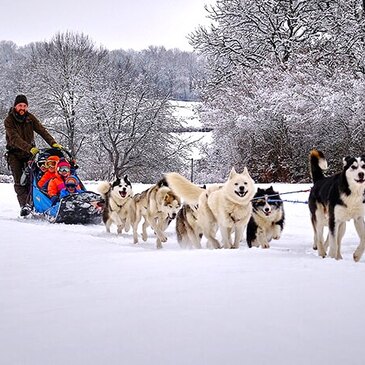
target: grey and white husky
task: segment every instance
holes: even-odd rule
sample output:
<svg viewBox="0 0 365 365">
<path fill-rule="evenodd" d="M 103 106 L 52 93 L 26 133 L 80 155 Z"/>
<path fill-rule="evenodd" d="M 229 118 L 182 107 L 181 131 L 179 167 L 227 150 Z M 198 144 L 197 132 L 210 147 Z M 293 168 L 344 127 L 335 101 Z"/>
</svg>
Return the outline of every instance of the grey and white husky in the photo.
<svg viewBox="0 0 365 365">
<path fill-rule="evenodd" d="M 137 230 L 138 224 L 136 220 L 136 205 L 133 196 L 133 192 L 131 183 L 127 175 L 122 178 L 116 177 L 112 182 L 104 181 L 100 182 L 97 189 L 100 194 L 102 195 L 105 200 L 105 208 L 103 214 L 103 220 L 107 232 L 110 232 L 110 228 L 113 223 L 117 226 L 117 233 L 121 234 L 124 229 L 127 233 L 132 226 L 133 232 L 134 243 L 138 242 Z"/>
</svg>

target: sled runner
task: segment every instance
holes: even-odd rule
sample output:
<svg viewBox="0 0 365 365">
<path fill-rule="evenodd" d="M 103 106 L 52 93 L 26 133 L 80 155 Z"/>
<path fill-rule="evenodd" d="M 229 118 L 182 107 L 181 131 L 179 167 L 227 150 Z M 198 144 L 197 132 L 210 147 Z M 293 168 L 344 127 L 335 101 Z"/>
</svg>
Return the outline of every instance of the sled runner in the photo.
<svg viewBox="0 0 365 365">
<path fill-rule="evenodd" d="M 53 223 L 78 224 L 97 224 L 101 223 L 104 204 L 102 197 L 98 194 L 94 192 L 86 190 L 82 182 L 77 176 L 76 171 L 77 167 L 74 160 L 68 151 L 51 148 L 41 150 L 36 156 L 34 160 L 30 162 L 28 169 L 29 177 L 31 185 L 31 199 L 33 207 L 33 215 L 44 218 Z M 61 158 L 65 158 L 71 165 L 71 175 L 76 176 L 83 191 L 62 198 L 54 204 L 48 195 L 46 188 L 40 189 L 37 184 L 41 176 L 40 164 L 38 163 L 46 156 L 57 156 Z"/>
</svg>

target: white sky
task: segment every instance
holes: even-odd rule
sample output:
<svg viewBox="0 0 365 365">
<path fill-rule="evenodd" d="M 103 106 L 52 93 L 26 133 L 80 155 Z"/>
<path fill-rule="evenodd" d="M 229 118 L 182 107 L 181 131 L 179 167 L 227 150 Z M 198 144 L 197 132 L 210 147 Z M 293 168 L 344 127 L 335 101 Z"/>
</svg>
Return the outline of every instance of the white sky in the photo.
<svg viewBox="0 0 365 365">
<path fill-rule="evenodd" d="M 204 5 L 216 3 L 214 0 L 108 0 L 101 1 L 89 0 L 64 0 L 60 1 L 48 0 L 1 0 L 0 7 L 0 40 L 12 41 L 20 46 L 37 41 L 50 40 L 57 32 L 71 31 L 83 33 L 89 36 L 96 45 L 102 45 L 110 50 L 117 49 L 130 49 L 140 50 L 152 45 L 191 51 L 193 50 L 185 37 L 200 25 L 205 25 L 209 23 Z"/>
</svg>

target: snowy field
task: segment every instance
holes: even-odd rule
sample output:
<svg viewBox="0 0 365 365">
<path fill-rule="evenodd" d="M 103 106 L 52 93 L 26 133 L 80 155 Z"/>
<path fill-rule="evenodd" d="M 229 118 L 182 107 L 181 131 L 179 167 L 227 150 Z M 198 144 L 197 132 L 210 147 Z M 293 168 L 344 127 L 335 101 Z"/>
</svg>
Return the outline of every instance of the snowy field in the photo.
<svg viewBox="0 0 365 365">
<path fill-rule="evenodd" d="M 152 230 L 147 242 L 133 245 L 131 234 L 106 234 L 103 225 L 84 226 L 58 225 L 32 219 L 22 219 L 17 216 L 19 210 L 11 184 L 0 184 L 1 211 L 0 216 L 1 239 L 0 260 L 0 365 L 71 365 L 75 364 L 130 365 L 216 365 L 268 364 L 289 365 L 365 364 L 365 255 L 358 264 L 353 261 L 352 254 L 358 242 L 352 223 L 348 224 L 343 244 L 343 260 L 320 259 L 312 249 L 312 235 L 307 204 L 285 203 L 286 224 L 281 240 L 272 242 L 271 249 L 248 249 L 244 242 L 239 250 L 181 250 L 177 243 L 173 223 L 168 230 L 168 241 L 162 250 L 156 250 Z M 281 192 L 306 189 L 309 185 L 273 185 Z M 291 200 L 307 200 L 308 192 L 281 196 Z M 142 191 L 146 186 L 134 185 L 135 192 Z M 89 185 L 90 190 L 95 190 L 95 185 Z"/>
</svg>

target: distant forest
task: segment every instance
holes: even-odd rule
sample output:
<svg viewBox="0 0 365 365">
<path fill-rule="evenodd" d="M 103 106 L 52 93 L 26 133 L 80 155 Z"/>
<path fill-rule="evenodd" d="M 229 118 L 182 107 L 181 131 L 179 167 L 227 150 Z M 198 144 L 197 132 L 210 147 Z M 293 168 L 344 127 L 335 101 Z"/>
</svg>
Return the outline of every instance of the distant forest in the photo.
<svg viewBox="0 0 365 365">
<path fill-rule="evenodd" d="M 82 34 L 68 32 L 56 34 L 49 42 L 33 43 L 23 47 L 17 47 L 13 42 L 5 41 L 0 42 L 0 117 L 4 119 L 13 103 L 16 94 L 23 93 L 28 96 L 31 111 L 47 126 L 51 132 L 78 160 L 85 178 L 94 179 L 108 178 L 114 175 L 128 174 L 134 181 L 152 182 L 160 178 L 162 173 L 173 169 L 182 171 L 186 169 L 191 144 L 189 139 L 183 140 L 176 131 L 186 132 L 186 126 L 182 126 L 169 102 L 173 100 L 184 101 L 199 101 L 199 87 L 205 83 L 204 76 L 205 63 L 204 58 L 192 52 L 181 51 L 177 49 L 167 50 L 163 47 L 150 47 L 142 51 L 124 50 L 110 51 L 96 47 L 89 37 Z M 4 159 L 2 159 L 0 173 L 8 173 Z M 5 137 L 0 143 L 1 153 L 5 152 Z"/>
<path fill-rule="evenodd" d="M 173 112 L 168 100 L 200 101 L 199 115 L 204 128 L 213 130 L 213 142 L 202 151 L 202 158 L 194 163 L 196 182 L 206 183 L 224 180 L 233 165 L 238 171 L 247 166 L 256 182 L 309 182 L 308 155 L 312 147 L 322 149 L 330 161 L 330 172 L 340 170 L 344 156 L 364 154 L 365 139 L 365 0 L 218 0 L 215 5 L 206 7 L 207 16 L 211 19 L 211 26 L 200 26 L 188 37 L 195 51 L 191 53 L 157 47 L 151 47 L 141 52 L 120 50 L 112 52 L 96 48 L 87 36 L 73 33 L 57 34 L 48 42 L 33 44 L 20 48 L 10 42 L 0 42 L 0 113 L 4 118 L 17 92 L 28 94 L 34 112 L 41 118 L 63 144 L 77 156 L 87 178 L 103 178 L 116 174 L 128 173 L 134 181 L 153 182 L 164 172 L 173 170 L 189 174 L 189 142 L 173 132 L 182 127 Z"/>
</svg>

